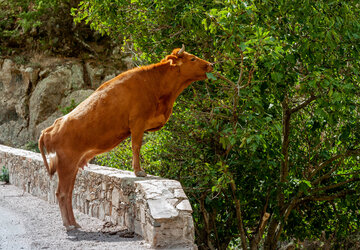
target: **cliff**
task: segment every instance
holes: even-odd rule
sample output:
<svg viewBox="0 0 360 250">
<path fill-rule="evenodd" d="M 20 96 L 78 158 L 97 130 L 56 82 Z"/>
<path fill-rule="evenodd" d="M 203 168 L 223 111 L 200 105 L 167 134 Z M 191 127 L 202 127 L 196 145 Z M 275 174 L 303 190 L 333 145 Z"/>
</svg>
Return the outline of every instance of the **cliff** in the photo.
<svg viewBox="0 0 360 250">
<path fill-rule="evenodd" d="M 76 105 L 88 97 L 101 83 L 114 77 L 132 65 L 126 65 L 125 61 L 116 67 L 108 64 L 107 65 L 91 60 L 82 60 L 74 58 L 61 58 L 38 56 L 33 57 L 28 63 L 16 63 L 16 58 L 0 58 L 0 144 L 17 147 L 28 148 L 36 148 L 36 143 L 42 129 L 46 128 L 53 123 L 55 119 L 63 115 Z"/>
</svg>

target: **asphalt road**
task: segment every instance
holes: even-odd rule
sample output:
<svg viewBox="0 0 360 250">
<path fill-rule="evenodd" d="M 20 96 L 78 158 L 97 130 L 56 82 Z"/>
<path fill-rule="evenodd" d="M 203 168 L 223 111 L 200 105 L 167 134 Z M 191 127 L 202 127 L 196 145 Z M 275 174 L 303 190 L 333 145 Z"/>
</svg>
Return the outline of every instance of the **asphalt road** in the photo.
<svg viewBox="0 0 360 250">
<path fill-rule="evenodd" d="M 23 191 L 12 185 L 5 185 L 0 183 L 0 250 L 25 249 L 126 249 L 130 250 L 135 249 L 150 249 L 141 237 L 130 233 L 126 229 L 117 227 L 112 227 L 100 220 L 90 217 L 75 210 L 75 216 L 78 223 L 83 227 L 79 230 L 75 230 L 68 232 L 63 228 L 58 205 L 52 205 Z"/>
</svg>

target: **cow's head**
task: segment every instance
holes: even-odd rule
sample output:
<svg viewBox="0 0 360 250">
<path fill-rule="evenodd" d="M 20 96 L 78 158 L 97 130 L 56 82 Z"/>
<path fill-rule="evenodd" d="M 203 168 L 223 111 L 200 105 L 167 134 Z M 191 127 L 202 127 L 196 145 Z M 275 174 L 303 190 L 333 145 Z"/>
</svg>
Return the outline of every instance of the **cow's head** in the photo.
<svg viewBox="0 0 360 250">
<path fill-rule="evenodd" d="M 174 49 L 172 53 L 165 58 L 164 61 L 168 61 L 172 66 L 176 66 L 181 76 L 187 80 L 192 80 L 194 81 L 207 79 L 206 73 L 213 71 L 213 64 L 197 57 L 189 53 L 185 52 L 184 44 L 180 50 L 180 48 Z"/>
</svg>

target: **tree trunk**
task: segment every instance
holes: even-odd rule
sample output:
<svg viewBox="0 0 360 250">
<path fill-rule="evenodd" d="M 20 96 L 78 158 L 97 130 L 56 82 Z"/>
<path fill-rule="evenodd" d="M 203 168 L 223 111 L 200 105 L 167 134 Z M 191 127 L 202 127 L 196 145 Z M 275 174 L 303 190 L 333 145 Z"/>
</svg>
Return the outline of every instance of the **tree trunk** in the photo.
<svg viewBox="0 0 360 250">
<path fill-rule="evenodd" d="M 270 221 L 270 223 L 267 234 L 264 245 L 264 250 L 269 250 L 276 249 L 276 242 L 275 243 L 275 247 L 273 247 L 274 245 L 274 243 L 272 242 L 276 241 L 276 233 L 276 229 L 279 224 L 279 220 L 278 220 L 273 217 L 272 217 Z"/>
</svg>

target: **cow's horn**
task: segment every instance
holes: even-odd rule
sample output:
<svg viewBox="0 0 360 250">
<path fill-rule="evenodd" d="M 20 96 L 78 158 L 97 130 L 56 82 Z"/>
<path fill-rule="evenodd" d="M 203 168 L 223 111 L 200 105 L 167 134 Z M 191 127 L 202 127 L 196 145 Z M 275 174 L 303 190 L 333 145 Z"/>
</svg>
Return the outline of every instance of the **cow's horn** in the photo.
<svg viewBox="0 0 360 250">
<path fill-rule="evenodd" d="M 178 51 L 177 55 L 181 55 L 185 50 L 185 48 L 184 44 L 182 44 L 182 48 Z"/>
</svg>

